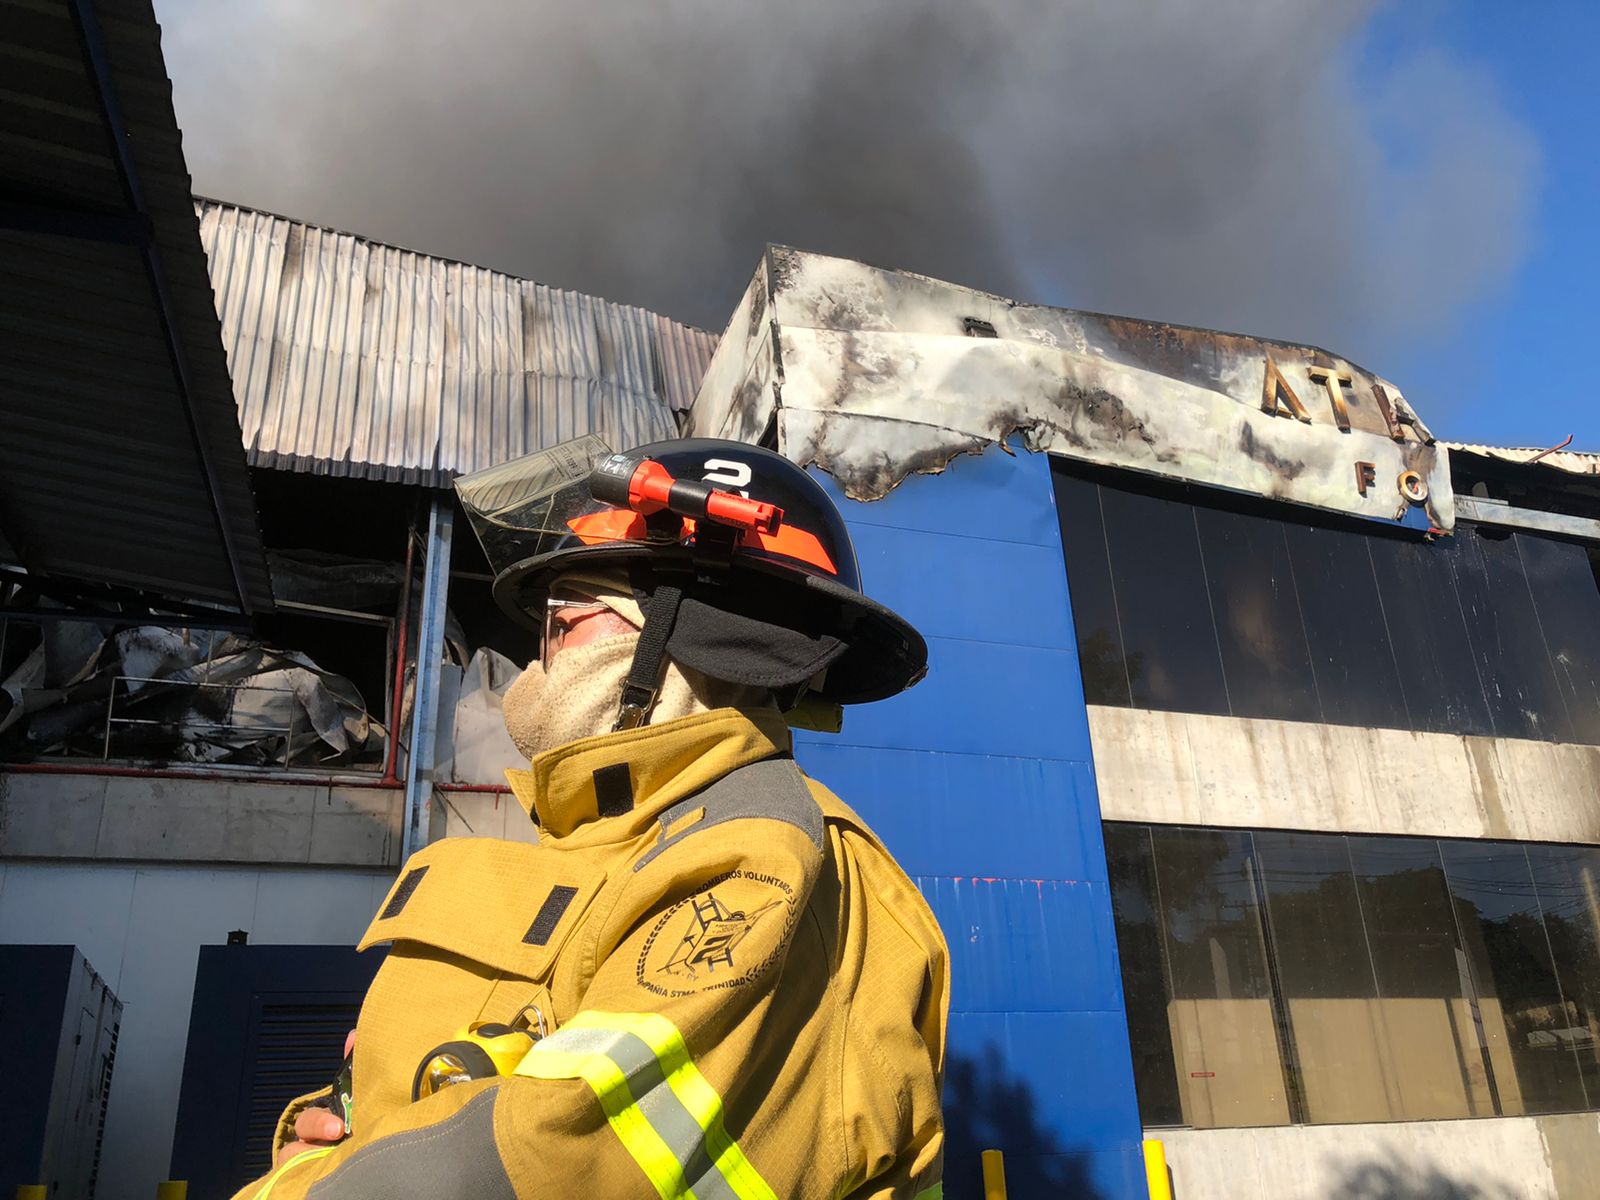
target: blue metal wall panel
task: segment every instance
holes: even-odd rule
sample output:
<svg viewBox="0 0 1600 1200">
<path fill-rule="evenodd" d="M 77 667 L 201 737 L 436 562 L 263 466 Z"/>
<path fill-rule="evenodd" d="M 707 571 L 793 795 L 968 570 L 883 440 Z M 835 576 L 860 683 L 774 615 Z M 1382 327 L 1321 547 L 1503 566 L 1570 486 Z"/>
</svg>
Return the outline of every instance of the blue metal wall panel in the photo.
<svg viewBox="0 0 1600 1200">
<path fill-rule="evenodd" d="M 933 875 L 1106 881 L 1106 865 L 1092 769 L 1082 762 L 861 747 L 806 736 L 800 753 L 810 773 L 846 800 L 895 851 L 902 866 L 913 876 Z M 1006 821 L 977 820 L 974 815 L 990 802 L 1004 804 Z M 930 837 L 928 830 L 960 831 L 959 836 Z M 847 716 L 847 735 L 856 734 L 853 716 Z"/>
<path fill-rule="evenodd" d="M 1074 645 L 1070 611 L 1059 603 L 1057 583 L 1063 567 L 1060 547 L 1001 541 L 985 541 L 980 548 L 966 548 L 948 534 L 857 524 L 851 529 L 863 576 L 868 580 L 919 579 L 943 592 L 939 605 L 928 606 L 920 631 L 924 636 L 1063 648 Z M 953 551 L 982 554 L 984 572 L 952 572 L 933 577 L 928 567 Z M 996 620 L 1004 620 L 1004 637 L 995 638 Z M 997 584 L 1003 591 L 1003 603 L 997 595 Z"/>
<path fill-rule="evenodd" d="M 1108 887 L 1104 884 L 1078 881 L 956 877 L 921 877 L 916 880 L 949 939 L 961 941 L 962 969 L 952 973 L 952 1009 L 969 1013 L 1072 1010 L 1117 1011 L 1123 1006 Z"/>
<path fill-rule="evenodd" d="M 890 700 L 846 711 L 843 741 L 855 745 L 1089 762 L 1091 757 L 1076 649 L 929 637 L 929 680 Z M 997 609 L 1004 614 L 1008 591 L 996 581 Z M 1003 615 L 997 617 L 997 634 L 1004 636 Z M 926 590 L 937 593 L 937 584 L 928 580 Z M 945 558 L 954 570 L 961 561 Z M 903 611 L 910 605 L 889 603 Z"/>
<path fill-rule="evenodd" d="M 1145 1200 L 1139 1127 L 1088 731 L 1048 460 L 1043 455 L 990 453 L 960 458 L 939 476 L 913 476 L 880 502 L 847 501 L 825 474 L 816 476 L 835 497 L 856 539 L 867 589 L 911 619 L 930 638 L 930 677 L 902 698 L 847 711 L 842 735 L 800 734 L 795 750 L 803 765 L 860 811 L 923 888 L 951 946 L 953 987 L 946 1108 L 949 1135 L 946 1195 L 955 1200 L 982 1195 L 977 1154 L 988 1147 L 1004 1150 L 1013 1195 L 1070 1195 L 1092 1200 Z"/>
<path fill-rule="evenodd" d="M 1036 545 L 1059 545 L 1058 525 L 1046 456 L 1017 451 L 1007 454 L 992 448 L 981 455 L 957 457 L 939 476 L 912 475 L 882 501 L 859 504 L 848 500 L 829 476 L 812 472 L 838 502 L 852 526 L 881 525 L 900 530 L 920 530 L 975 538 L 986 542 L 1013 541 Z M 1039 465 L 1017 467 L 1031 460 Z M 970 502 L 981 495 L 981 503 Z"/>
<path fill-rule="evenodd" d="M 1075 1011 L 980 1013 L 951 1011 L 949 1040 L 952 1052 L 987 1067 L 1001 1063 L 1013 1093 L 1025 1097 L 1031 1122 L 1055 1135 L 1055 1152 L 1066 1153 L 1122 1148 L 1142 1141 L 1128 1055 L 1125 1015 L 1120 1006 L 1114 1011 Z M 973 1094 L 984 1101 L 992 1090 L 979 1081 Z"/>
</svg>

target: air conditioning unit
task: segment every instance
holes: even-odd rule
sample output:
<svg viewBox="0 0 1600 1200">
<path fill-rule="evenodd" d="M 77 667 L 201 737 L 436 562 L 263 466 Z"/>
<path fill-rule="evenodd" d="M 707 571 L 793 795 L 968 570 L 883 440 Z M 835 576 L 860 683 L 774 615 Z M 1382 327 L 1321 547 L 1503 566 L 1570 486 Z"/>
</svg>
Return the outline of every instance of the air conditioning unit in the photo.
<svg viewBox="0 0 1600 1200">
<path fill-rule="evenodd" d="M 64 945 L 0 945 L 0 1062 L 4 1062 L 7 1085 L 0 1089 L 0 1196 L 11 1196 L 19 1185 L 44 1184 L 50 1197 L 92 1199 L 96 1183 L 122 1005 L 76 947 Z"/>
</svg>

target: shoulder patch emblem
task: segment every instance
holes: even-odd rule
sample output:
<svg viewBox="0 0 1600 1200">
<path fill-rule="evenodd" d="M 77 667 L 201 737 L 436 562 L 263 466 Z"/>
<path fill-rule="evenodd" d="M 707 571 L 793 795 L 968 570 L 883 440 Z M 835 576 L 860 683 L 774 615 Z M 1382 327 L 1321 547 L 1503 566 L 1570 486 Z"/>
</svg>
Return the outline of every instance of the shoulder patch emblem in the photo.
<svg viewBox="0 0 1600 1200">
<path fill-rule="evenodd" d="M 775 958 L 797 915 L 793 886 L 774 876 L 736 869 L 716 879 L 663 914 L 651 929 L 636 965 L 637 984 L 658 996 L 673 997 L 737 986 L 758 978 Z"/>
</svg>

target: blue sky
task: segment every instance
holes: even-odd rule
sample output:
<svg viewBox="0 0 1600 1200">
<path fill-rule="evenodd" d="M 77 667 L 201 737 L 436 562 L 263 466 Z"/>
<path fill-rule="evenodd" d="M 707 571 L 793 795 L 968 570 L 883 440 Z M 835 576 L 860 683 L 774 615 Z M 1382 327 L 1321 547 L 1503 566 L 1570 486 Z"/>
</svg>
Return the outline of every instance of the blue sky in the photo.
<svg viewBox="0 0 1600 1200">
<path fill-rule="evenodd" d="M 1380 9 L 1366 30 L 1361 49 L 1366 65 L 1378 70 L 1427 46 L 1440 46 L 1482 68 L 1498 89 L 1498 102 L 1536 135 L 1543 159 L 1534 193 L 1534 218 L 1526 256 L 1506 285 L 1469 306 L 1450 335 L 1391 353 L 1383 363 L 1366 364 L 1399 383 L 1437 435 L 1455 440 L 1517 445 L 1552 445 L 1573 433 L 1573 448 L 1600 452 L 1600 403 L 1596 397 L 1596 322 L 1600 313 L 1600 95 L 1593 53 L 1600 42 L 1600 3 L 1446 4 L 1423 1 Z"/>
</svg>

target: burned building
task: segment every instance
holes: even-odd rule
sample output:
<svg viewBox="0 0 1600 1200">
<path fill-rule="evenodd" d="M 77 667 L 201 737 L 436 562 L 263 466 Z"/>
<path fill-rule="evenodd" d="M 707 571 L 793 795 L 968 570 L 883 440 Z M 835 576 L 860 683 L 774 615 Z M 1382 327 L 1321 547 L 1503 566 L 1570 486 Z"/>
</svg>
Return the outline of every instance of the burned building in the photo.
<svg viewBox="0 0 1600 1200">
<path fill-rule="evenodd" d="M 851 713 L 838 734 L 796 730 L 795 756 L 861 811 L 923 889 L 952 946 L 946 1194 L 980 1195 L 979 1152 L 1003 1149 L 1013 1195 L 1159 1196 L 1158 1146 L 1184 1200 L 1379 1194 L 1589 1195 L 1600 1107 L 1600 461 L 1592 455 L 1447 444 L 1424 424 L 1425 396 L 1315 347 L 1024 304 L 925 277 L 771 247 L 720 338 L 642 311 L 190 194 L 148 4 L 101 0 L 36 18 L 3 49 L 38 119 L 12 135 L 0 272 L 0 943 L 72 945 L 122 1007 L 95 1195 L 131 1200 L 176 1175 L 202 1200 L 258 1174 L 282 1101 L 325 1080 L 376 964 L 352 948 L 409 850 L 439 836 L 536 837 L 497 772 L 509 760 L 498 697 L 530 647 L 490 602 L 486 564 L 456 531 L 451 478 L 589 432 L 621 447 L 680 432 L 763 442 L 813 470 L 850 522 L 867 587 L 928 635 L 931 674 L 909 693 Z"/>
<path fill-rule="evenodd" d="M 923 887 L 953 945 L 949 1191 L 973 1195 L 979 1149 L 1000 1146 L 1019 1193 L 1144 1197 L 1149 1178 L 1140 1143 L 1161 1145 L 1178 1196 L 1235 1198 L 1383 1194 L 1585 1195 L 1600 1103 L 1600 904 L 1600 503 L 1595 456 L 1450 445 L 1436 439 L 1396 385 L 1327 350 L 1018 303 L 899 272 L 773 247 L 760 265 L 690 411 L 690 430 L 766 440 L 831 484 L 862 550 L 864 577 L 930 635 L 930 677 L 913 692 L 851 718 L 837 737 L 800 734 L 799 759 L 861 807 Z"/>
</svg>

